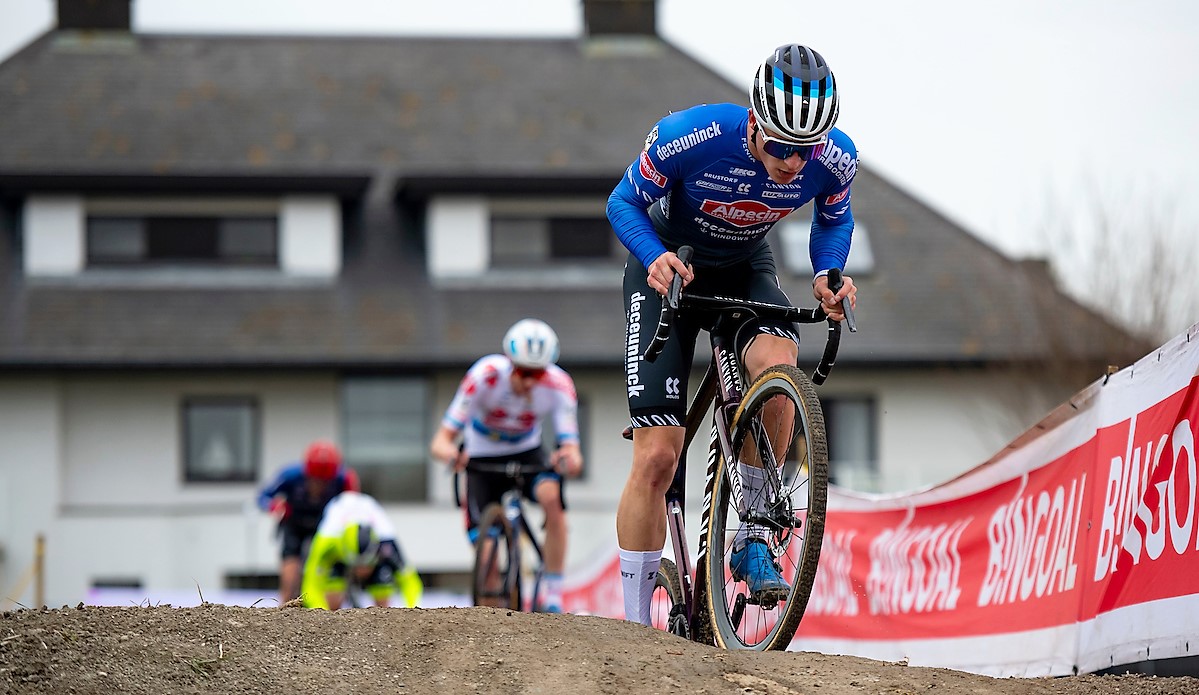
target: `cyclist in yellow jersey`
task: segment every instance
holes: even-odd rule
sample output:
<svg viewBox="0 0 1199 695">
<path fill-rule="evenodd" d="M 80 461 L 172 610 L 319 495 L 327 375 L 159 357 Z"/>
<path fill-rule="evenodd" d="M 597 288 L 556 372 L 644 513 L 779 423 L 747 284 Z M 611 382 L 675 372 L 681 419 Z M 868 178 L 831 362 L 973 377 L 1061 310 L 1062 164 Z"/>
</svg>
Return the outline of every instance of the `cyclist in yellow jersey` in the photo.
<svg viewBox="0 0 1199 695">
<path fill-rule="evenodd" d="M 351 579 L 366 591 L 376 606 L 388 606 L 393 593 L 401 593 L 407 607 L 416 607 L 424 589 L 416 570 L 405 563 L 397 541 L 393 525 L 378 502 L 368 495 L 355 492 L 343 492 L 330 502 L 313 539 L 303 573 L 302 598 L 305 607 L 335 610 L 342 606 Z"/>
</svg>

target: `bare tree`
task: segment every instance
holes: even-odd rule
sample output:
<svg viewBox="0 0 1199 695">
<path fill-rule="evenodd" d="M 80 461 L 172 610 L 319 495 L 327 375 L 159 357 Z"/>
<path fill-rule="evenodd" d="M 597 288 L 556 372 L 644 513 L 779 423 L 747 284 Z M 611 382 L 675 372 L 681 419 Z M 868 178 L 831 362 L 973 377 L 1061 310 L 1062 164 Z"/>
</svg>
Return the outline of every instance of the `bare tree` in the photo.
<svg viewBox="0 0 1199 695">
<path fill-rule="evenodd" d="M 1093 183 L 1075 206 L 1060 204 L 1049 207 L 1050 217 L 1043 228 L 1050 260 L 1059 284 L 1078 301 L 1114 321 L 1138 337 L 1160 344 L 1199 320 L 1199 282 L 1196 277 L 1199 260 L 1199 230 L 1183 222 L 1178 204 L 1157 191 L 1147 194 L 1122 192 L 1119 196 L 1103 192 Z"/>
</svg>

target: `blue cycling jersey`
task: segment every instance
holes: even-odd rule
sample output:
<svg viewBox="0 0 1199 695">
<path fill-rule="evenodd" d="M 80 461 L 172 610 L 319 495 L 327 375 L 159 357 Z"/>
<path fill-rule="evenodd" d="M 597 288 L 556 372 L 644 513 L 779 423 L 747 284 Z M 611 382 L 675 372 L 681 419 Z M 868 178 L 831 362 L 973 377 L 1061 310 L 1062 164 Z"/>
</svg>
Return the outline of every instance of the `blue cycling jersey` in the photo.
<svg viewBox="0 0 1199 695">
<path fill-rule="evenodd" d="M 793 211 L 814 200 L 810 253 L 814 271 L 843 268 L 849 252 L 854 221 L 850 208 L 850 188 L 857 166 L 857 151 L 850 137 L 834 127 L 821 156 L 805 164 L 795 181 L 784 185 L 771 181 L 763 164 L 751 154 L 747 140 L 749 109 L 735 104 L 700 105 L 665 117 L 650 131 L 640 156 L 630 166 L 608 199 L 607 214 L 618 236 L 646 268 L 664 251 L 686 245 L 694 247 L 697 266 L 722 266 L 746 260 L 765 242 L 768 229 Z"/>
<path fill-rule="evenodd" d="M 281 469 L 274 480 L 260 490 L 257 498 L 258 506 L 265 511 L 269 509 L 271 500 L 277 496 L 283 497 L 289 506 L 288 516 L 281 522 L 285 525 L 290 525 L 308 534 L 314 533 L 329 501 L 348 488 L 345 469 L 340 470 L 335 477 L 314 496 L 309 490 L 303 462 L 290 464 Z"/>
</svg>

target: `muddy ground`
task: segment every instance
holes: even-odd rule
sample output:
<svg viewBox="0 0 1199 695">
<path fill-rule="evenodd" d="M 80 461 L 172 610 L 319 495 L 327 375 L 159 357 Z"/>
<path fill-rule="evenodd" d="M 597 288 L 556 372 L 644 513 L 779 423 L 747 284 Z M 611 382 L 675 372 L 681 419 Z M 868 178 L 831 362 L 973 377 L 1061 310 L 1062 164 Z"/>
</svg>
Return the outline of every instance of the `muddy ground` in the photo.
<svg viewBox="0 0 1199 695">
<path fill-rule="evenodd" d="M 0 693 L 282 693 L 612 693 L 621 695 L 659 693 L 736 693 L 740 695 L 956 693 L 1007 695 L 1106 693 L 1128 695 L 1199 692 L 1199 679 L 1144 676 L 1087 676 L 1047 679 L 998 679 L 948 670 L 913 667 L 852 657 L 783 652 L 761 654 L 718 650 L 624 621 L 595 617 L 517 613 L 491 608 L 359 609 L 333 613 L 295 608 L 243 608 L 208 604 L 197 607 L 84 607 L 0 612 Z"/>
</svg>

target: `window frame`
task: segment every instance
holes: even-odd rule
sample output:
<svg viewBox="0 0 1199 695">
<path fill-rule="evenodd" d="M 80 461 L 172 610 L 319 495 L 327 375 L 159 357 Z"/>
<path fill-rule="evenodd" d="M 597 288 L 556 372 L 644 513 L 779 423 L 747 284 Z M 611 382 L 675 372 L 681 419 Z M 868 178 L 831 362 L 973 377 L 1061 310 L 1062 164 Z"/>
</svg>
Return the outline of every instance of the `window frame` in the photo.
<svg viewBox="0 0 1199 695">
<path fill-rule="evenodd" d="M 429 374 L 350 373 L 340 376 L 338 387 L 338 410 L 342 424 L 343 460 L 346 466 L 354 469 L 358 474 L 364 490 L 383 503 L 400 504 L 422 504 L 431 502 L 434 498 L 431 487 L 436 481 L 429 469 L 427 451 L 428 442 L 431 437 L 429 412 L 432 406 L 434 385 Z M 355 460 L 355 444 L 350 437 L 351 421 L 348 399 L 348 387 L 354 381 L 384 381 L 388 380 L 418 385 L 421 391 L 420 398 L 421 402 L 414 411 L 419 416 L 417 420 L 419 427 L 414 449 L 418 452 L 411 461 L 373 462 L 364 465 L 360 460 Z M 414 471 L 420 471 L 419 477 L 424 484 L 413 488 L 421 490 L 418 495 L 397 497 L 385 489 L 368 489 L 373 470 L 380 469 L 385 470 L 390 467 L 410 468 Z"/>
<path fill-rule="evenodd" d="M 182 480 L 183 484 L 243 484 L 256 482 L 261 471 L 262 432 L 261 428 L 262 416 L 258 398 L 253 395 L 231 395 L 186 395 L 181 397 L 179 407 Z M 200 476 L 196 474 L 191 457 L 194 433 L 189 425 L 189 408 L 195 405 L 231 405 L 249 407 L 249 417 L 248 468 L 244 474 L 233 473 L 225 476 Z"/>
<path fill-rule="evenodd" d="M 838 427 L 836 409 L 830 406 L 837 403 L 860 403 L 866 405 L 867 419 L 865 427 L 868 434 L 866 467 L 859 469 L 851 469 L 857 474 L 865 474 L 872 479 L 872 489 L 858 491 L 867 492 L 877 492 L 881 481 L 881 468 L 879 458 L 879 413 L 877 397 L 871 394 L 839 394 L 820 397 L 822 411 L 824 416 L 826 439 L 828 446 L 829 478 L 830 483 L 844 486 L 838 479 L 838 462 L 849 460 L 836 458 L 835 441 L 837 437 L 835 431 Z"/>
</svg>

